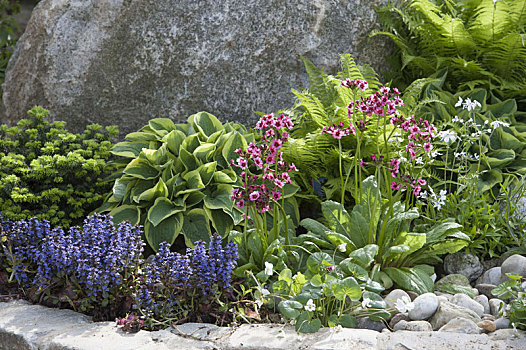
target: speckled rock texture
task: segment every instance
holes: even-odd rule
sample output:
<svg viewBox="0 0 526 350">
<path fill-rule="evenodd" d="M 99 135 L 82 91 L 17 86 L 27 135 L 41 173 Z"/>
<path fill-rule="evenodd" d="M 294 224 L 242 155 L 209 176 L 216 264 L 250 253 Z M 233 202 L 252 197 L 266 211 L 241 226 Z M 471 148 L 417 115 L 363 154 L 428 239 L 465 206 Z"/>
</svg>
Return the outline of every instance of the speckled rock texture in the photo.
<svg viewBox="0 0 526 350">
<path fill-rule="evenodd" d="M 18 43 L 9 65 L 3 89 L 4 114 L 0 121 L 11 123 L 26 116 L 26 111 L 38 104 L 50 109 L 53 119 L 67 121 L 70 128 L 76 131 L 91 122 L 120 125 L 122 136 L 141 127 L 153 117 L 169 117 L 178 122 L 199 111 L 206 110 L 224 121 L 236 120 L 251 125 L 258 119 L 253 111 L 274 112 L 281 108 L 291 107 L 294 97 L 289 89 L 306 87 L 306 76 L 300 56 L 305 56 L 329 73 L 337 71 L 340 53 L 351 53 L 360 64 L 370 64 L 379 71 L 385 70 L 387 64 L 384 58 L 390 51 L 386 40 L 377 37 L 369 39 L 369 33 L 378 26 L 373 7 L 388 0 L 299 0 L 293 1 L 271 0 L 224 0 L 220 1 L 198 0 L 42 0 L 35 9 L 24 34 Z"/>
</svg>

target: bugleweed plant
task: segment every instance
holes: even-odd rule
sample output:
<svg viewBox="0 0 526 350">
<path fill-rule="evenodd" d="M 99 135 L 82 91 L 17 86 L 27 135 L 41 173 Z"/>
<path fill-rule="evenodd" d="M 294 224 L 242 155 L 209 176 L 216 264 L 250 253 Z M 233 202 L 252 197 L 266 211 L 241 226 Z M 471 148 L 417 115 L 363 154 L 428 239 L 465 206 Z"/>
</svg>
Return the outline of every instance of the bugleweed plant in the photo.
<svg viewBox="0 0 526 350">
<path fill-rule="evenodd" d="M 61 227 L 51 228 L 49 222 L 35 219 L 12 221 L 7 220 L 2 222 L 2 239 L 3 257 L 8 264 L 8 269 L 34 301 L 40 300 L 52 305 L 65 305 L 92 315 L 97 319 L 110 319 L 129 311 L 132 299 L 131 293 L 140 264 L 144 244 L 141 238 L 142 231 L 138 226 L 132 227 L 127 221 L 115 226 L 109 216 L 95 214 L 85 220 L 82 227 L 71 227 L 66 233 Z"/>
<path fill-rule="evenodd" d="M 70 133 L 65 127 L 65 122 L 47 122 L 49 111 L 37 106 L 28 112 L 28 118 L 20 120 L 15 127 L 0 126 L 0 210 L 5 218 L 12 220 L 28 219 L 33 217 L 49 221 L 52 226 L 58 225 L 65 227 L 81 224 L 84 217 L 101 205 L 104 195 L 111 190 L 111 184 L 104 179 L 112 172 L 106 162 L 110 157 L 111 139 L 118 134 L 117 127 L 108 127 L 104 129 L 98 124 L 89 125 L 83 133 L 79 134 Z"/>
<path fill-rule="evenodd" d="M 221 300 L 231 288 L 231 280 L 233 271 L 237 263 L 237 245 L 233 242 L 228 243 L 225 248 L 221 246 L 221 236 L 214 234 L 210 239 L 208 252 L 203 241 L 195 242 L 194 248 L 188 248 L 185 255 L 169 251 L 170 245 L 165 242 L 161 243 L 159 250 L 151 260 L 144 268 L 137 284 L 135 308 L 141 319 L 145 319 L 144 326 L 149 329 L 156 329 L 190 321 L 202 322 L 201 315 L 208 315 L 212 309 L 217 309 L 225 305 Z M 135 318 L 123 323 L 135 322 Z M 229 309 L 225 306 L 223 312 Z"/>
<path fill-rule="evenodd" d="M 292 181 L 293 173 L 297 171 L 295 165 L 287 163 L 283 159 L 282 147 L 289 139 L 288 131 L 294 126 L 288 116 L 268 114 L 262 117 L 256 125 L 256 129 L 261 131 L 262 137 L 257 143 L 253 142 L 249 143 L 246 149 L 236 149 L 239 157 L 231 162 L 232 166 L 242 169 L 239 176 L 242 185 L 232 190 L 232 199 L 238 209 L 243 211 L 243 232 L 234 231 L 230 232 L 230 239 L 236 241 L 240 248 L 240 266 L 237 272 L 241 273 L 245 269 L 257 269 L 262 270 L 265 261 L 283 265 L 287 259 L 282 245 L 289 246 L 297 224 L 299 215 L 296 201 L 293 196 L 299 188 Z"/>
</svg>

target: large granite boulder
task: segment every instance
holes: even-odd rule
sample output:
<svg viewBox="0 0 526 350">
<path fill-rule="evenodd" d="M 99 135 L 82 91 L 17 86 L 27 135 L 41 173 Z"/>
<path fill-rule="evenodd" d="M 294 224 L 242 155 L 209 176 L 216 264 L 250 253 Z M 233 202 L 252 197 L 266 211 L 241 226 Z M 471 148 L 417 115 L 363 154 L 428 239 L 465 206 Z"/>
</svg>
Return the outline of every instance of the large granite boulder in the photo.
<svg viewBox="0 0 526 350">
<path fill-rule="evenodd" d="M 32 106 L 39 104 L 49 109 L 54 120 L 66 120 L 70 128 L 79 129 L 89 123 L 118 124 L 123 135 L 140 127 L 153 117 L 169 117 L 178 122 L 183 121 L 191 114 L 203 110 L 213 113 L 223 121 L 234 120 L 251 124 L 258 118 L 252 111 L 273 112 L 280 108 L 290 107 L 294 97 L 289 89 L 306 86 L 306 77 L 300 56 L 305 56 L 329 73 L 337 70 L 339 54 L 350 52 L 360 64 L 370 64 L 380 72 L 387 66 L 383 58 L 388 52 L 386 41 L 378 37 L 369 39 L 368 35 L 377 25 L 373 6 L 383 4 L 388 0 L 223 0 L 219 1 L 191 0 L 42 0 L 35 9 L 10 61 L 3 89 L 4 112 L 0 122 L 12 123 L 23 117 Z"/>
</svg>

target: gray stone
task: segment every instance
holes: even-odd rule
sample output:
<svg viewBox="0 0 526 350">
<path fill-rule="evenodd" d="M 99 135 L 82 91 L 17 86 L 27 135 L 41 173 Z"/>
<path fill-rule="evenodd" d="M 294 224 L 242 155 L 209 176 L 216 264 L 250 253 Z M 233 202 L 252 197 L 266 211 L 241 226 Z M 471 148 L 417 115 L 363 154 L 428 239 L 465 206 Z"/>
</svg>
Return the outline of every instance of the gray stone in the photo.
<svg viewBox="0 0 526 350">
<path fill-rule="evenodd" d="M 115 124 L 120 126 L 122 136 L 141 127 L 154 117 L 168 117 L 178 122 L 185 121 L 189 115 L 205 110 L 215 115 L 222 121 L 233 120 L 244 122 L 251 126 L 258 118 L 252 111 L 272 112 L 291 106 L 294 99 L 291 89 L 306 87 L 306 76 L 300 56 L 304 56 L 329 73 L 337 71 L 340 53 L 350 52 L 360 64 L 370 64 L 380 72 L 387 67 L 385 57 L 392 45 L 384 37 L 369 38 L 369 33 L 378 26 L 373 6 L 384 4 L 388 0 L 362 0 L 340 1 L 318 0 L 279 1 L 269 0 L 177 1 L 159 0 L 47 0 L 37 5 L 10 61 L 3 89 L 4 116 L 0 121 L 12 124 L 26 115 L 26 111 L 38 104 L 50 109 L 53 119 L 67 121 L 71 130 L 79 130 L 88 123 Z"/>
<path fill-rule="evenodd" d="M 490 284 L 497 285 L 503 282 L 501 270 L 501 266 L 497 266 L 490 269 L 484 272 L 481 277 L 477 280 L 477 284 Z"/>
<path fill-rule="evenodd" d="M 484 312 L 484 306 L 482 305 L 465 294 L 459 293 L 460 294 L 455 294 L 449 301 L 454 304 L 464 307 L 465 307 L 475 312 L 478 316 L 482 316 Z"/>
<path fill-rule="evenodd" d="M 466 333 L 464 334 L 480 334 L 481 330 L 476 323 L 469 319 L 461 317 L 456 317 L 448 322 L 448 323 L 439 329 L 439 332 Z"/>
<path fill-rule="evenodd" d="M 489 337 L 493 340 L 503 340 L 523 338 L 523 340 L 524 340 L 526 332 L 520 330 L 508 329 L 500 329 L 493 332 Z M 525 349 L 526 347 L 526 343 L 526 342 L 523 341 L 524 347 L 520 349 Z"/>
<path fill-rule="evenodd" d="M 439 301 L 439 303 L 443 301 L 449 301 L 449 298 L 447 296 L 443 295 L 437 295 L 437 297 Z"/>
<path fill-rule="evenodd" d="M 506 307 L 506 303 L 502 300 L 495 298 L 493 298 L 489 300 L 490 309 L 490 313 L 495 316 L 498 317 L 500 313 L 500 311 L 504 309 Z"/>
<path fill-rule="evenodd" d="M 384 299 L 385 303 L 386 301 L 387 306 L 391 308 L 395 308 L 396 302 L 399 299 L 407 298 L 407 300 L 411 300 L 408 294 L 404 291 L 400 289 L 393 289 Z"/>
<path fill-rule="evenodd" d="M 450 274 L 445 276 L 438 281 L 437 280 L 436 285 L 439 285 L 450 284 L 468 287 L 471 287 L 469 279 L 464 275 L 454 273 L 456 274 Z"/>
<path fill-rule="evenodd" d="M 410 296 L 412 302 L 413 301 L 419 296 L 419 294 L 413 291 L 406 291 L 409 296 Z"/>
<path fill-rule="evenodd" d="M 499 329 L 503 329 L 510 328 L 510 323 L 509 319 L 504 317 L 499 317 L 495 322 L 496 328 Z"/>
<path fill-rule="evenodd" d="M 474 298 L 474 300 L 484 307 L 484 314 L 490 314 L 491 310 L 490 312 L 489 300 L 487 296 L 483 295 L 479 295 Z"/>
<path fill-rule="evenodd" d="M 477 326 L 482 329 L 483 332 L 488 333 L 493 332 L 497 329 L 495 324 L 496 323 L 490 320 L 483 320 L 479 322 L 478 321 Z"/>
<path fill-rule="evenodd" d="M 471 253 L 457 252 L 449 255 L 444 258 L 444 270 L 449 274 L 460 274 L 466 276 L 470 282 L 475 281 L 483 272 L 483 266 L 477 257 Z"/>
<path fill-rule="evenodd" d="M 393 329 L 397 323 L 403 320 L 406 321 L 410 321 L 410 319 L 407 312 L 405 313 L 399 313 L 393 316 L 389 322 L 389 327 Z"/>
<path fill-rule="evenodd" d="M 489 299 L 494 298 L 494 296 L 491 292 L 491 291 L 498 286 L 491 284 L 477 284 L 475 287 L 479 292 L 481 295 L 485 295 Z"/>
<path fill-rule="evenodd" d="M 414 308 L 409 311 L 408 315 L 411 320 L 425 320 L 432 316 L 438 308 L 439 304 L 438 298 L 435 294 L 431 293 L 424 293 L 416 298 L 413 303 L 414 303 Z"/>
<path fill-rule="evenodd" d="M 379 332 L 386 328 L 388 328 L 387 327 L 384 322 L 374 321 L 373 321 L 368 317 L 362 317 L 357 319 L 357 323 L 356 328 L 359 329 L 365 329 L 374 330 Z"/>
<path fill-rule="evenodd" d="M 432 331 L 432 327 L 430 323 L 426 321 L 407 321 L 401 320 L 401 321 L 397 323 L 393 329 L 395 331 L 407 330 L 408 331 Z"/>
<path fill-rule="evenodd" d="M 466 318 L 471 320 L 475 323 L 481 321 L 481 318 L 473 311 L 467 308 L 460 306 L 454 304 L 450 302 L 441 302 L 440 305 L 435 313 L 429 320 L 434 330 L 438 330 L 439 329 L 453 319 L 459 317 Z"/>
<path fill-rule="evenodd" d="M 501 272 L 504 280 L 510 279 L 504 274 L 509 273 L 515 273 L 522 276 L 526 276 L 526 257 L 517 254 L 511 256 L 504 261 L 501 267 Z"/>
</svg>

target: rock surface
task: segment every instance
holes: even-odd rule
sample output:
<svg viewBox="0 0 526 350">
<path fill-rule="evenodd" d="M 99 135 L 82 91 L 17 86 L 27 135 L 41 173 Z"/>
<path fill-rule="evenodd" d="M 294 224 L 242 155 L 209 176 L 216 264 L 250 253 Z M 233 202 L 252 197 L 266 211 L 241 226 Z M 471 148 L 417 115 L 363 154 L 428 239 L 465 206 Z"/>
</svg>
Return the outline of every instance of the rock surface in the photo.
<svg viewBox="0 0 526 350">
<path fill-rule="evenodd" d="M 485 295 L 479 295 L 474 298 L 474 300 L 484 307 L 484 314 L 490 314 L 491 310 L 490 311 L 489 301 L 488 297 Z"/>
<path fill-rule="evenodd" d="M 397 323 L 393 329 L 395 331 L 407 330 L 408 331 L 432 331 L 432 327 L 430 323 L 426 321 L 408 321 L 402 320 Z"/>
<path fill-rule="evenodd" d="M 388 294 L 387 295 L 384 299 L 388 307 L 395 308 L 395 307 L 397 300 L 402 299 L 411 300 L 408 294 L 404 291 L 400 289 L 394 289 Z"/>
<path fill-rule="evenodd" d="M 439 304 L 438 298 L 435 294 L 431 293 L 424 293 L 416 298 L 413 303 L 414 303 L 414 308 L 408 312 L 410 320 L 425 320 L 432 316 L 438 308 Z"/>
<path fill-rule="evenodd" d="M 435 331 L 439 329 L 453 319 L 459 317 L 469 319 L 476 323 L 481 321 L 481 318 L 473 311 L 467 308 L 460 306 L 454 304 L 449 302 L 441 302 L 439 308 L 429 320 Z"/>
<path fill-rule="evenodd" d="M 444 258 L 444 270 L 449 274 L 459 274 L 463 275 L 468 278 L 469 282 L 473 282 L 483 274 L 484 268 L 482 264 L 479 260 L 479 258 L 470 253 L 458 252 L 449 255 Z"/>
<path fill-rule="evenodd" d="M 481 277 L 477 280 L 477 284 L 488 284 L 497 285 L 503 282 L 504 280 L 502 277 L 501 267 L 497 266 L 490 269 L 484 272 Z"/>
<path fill-rule="evenodd" d="M 458 293 L 460 294 L 455 294 L 449 301 L 454 304 L 464 307 L 465 307 L 475 312 L 479 317 L 483 315 L 484 313 L 484 306 L 479 303 L 465 294 L 464 294 Z"/>
<path fill-rule="evenodd" d="M 526 257 L 517 254 L 511 256 L 504 261 L 501 267 L 502 279 L 506 280 L 510 279 L 504 274 L 509 273 L 515 273 L 522 276 L 526 276 Z"/>
<path fill-rule="evenodd" d="M 475 334 L 481 334 L 481 329 L 477 325 L 477 324 L 470 319 L 468 319 L 461 317 L 456 317 L 448 322 L 448 323 L 439 329 L 439 332 L 450 332 L 454 333 Z"/>
<path fill-rule="evenodd" d="M 360 64 L 370 64 L 380 72 L 387 67 L 385 56 L 390 51 L 388 41 L 381 37 L 369 38 L 370 31 L 378 26 L 373 6 L 384 4 L 388 0 L 303 0 L 291 1 L 257 0 L 190 1 L 146 0 L 49 0 L 40 2 L 34 10 L 23 37 L 19 41 L 9 64 L 3 91 L 4 115 L 0 121 L 12 123 L 26 116 L 27 110 L 38 104 L 50 109 L 54 120 L 66 120 L 71 130 L 77 130 L 89 123 L 116 124 L 120 126 L 122 136 L 143 126 L 150 118 L 167 117 L 182 123 L 192 113 L 205 110 L 225 121 L 237 120 L 252 126 L 257 117 L 252 111 L 276 112 L 278 108 L 291 108 L 294 97 L 290 90 L 306 87 L 306 75 L 300 56 L 304 56 L 329 73 L 337 71 L 340 53 L 351 53 Z"/>
</svg>

